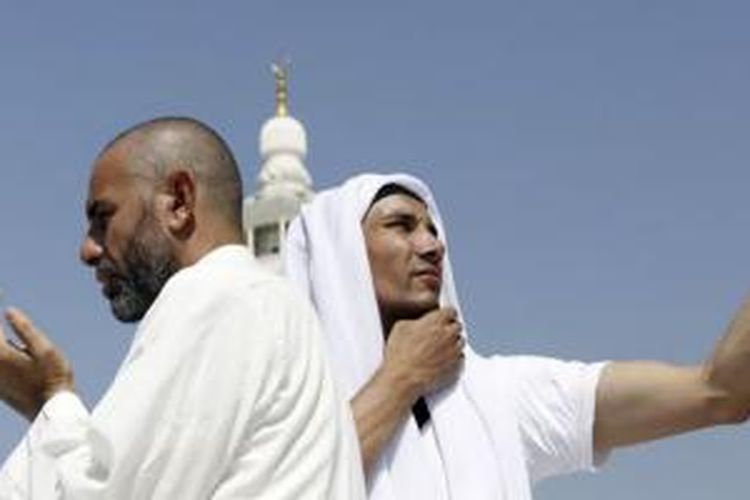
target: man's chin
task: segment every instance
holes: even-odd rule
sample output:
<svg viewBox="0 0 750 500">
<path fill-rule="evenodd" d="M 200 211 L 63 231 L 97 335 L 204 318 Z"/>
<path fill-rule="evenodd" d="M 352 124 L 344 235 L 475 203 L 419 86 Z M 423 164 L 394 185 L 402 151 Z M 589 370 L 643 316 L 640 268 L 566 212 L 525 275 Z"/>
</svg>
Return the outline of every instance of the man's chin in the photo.
<svg viewBox="0 0 750 500">
<path fill-rule="evenodd" d="M 122 296 L 121 294 L 110 298 L 110 308 L 112 313 L 118 321 L 125 323 L 132 323 L 140 321 L 143 317 L 147 309 L 138 304 L 133 300 Z"/>
<path fill-rule="evenodd" d="M 419 299 L 415 301 L 415 308 L 420 310 L 424 313 L 431 311 L 440 307 L 440 296 L 439 292 L 434 292 L 430 291 L 423 294 Z"/>
<path fill-rule="evenodd" d="M 430 312 L 438 308 L 439 308 L 439 302 L 433 299 L 413 303 L 406 307 L 405 307 L 400 311 L 401 319 L 417 319 Z"/>
</svg>

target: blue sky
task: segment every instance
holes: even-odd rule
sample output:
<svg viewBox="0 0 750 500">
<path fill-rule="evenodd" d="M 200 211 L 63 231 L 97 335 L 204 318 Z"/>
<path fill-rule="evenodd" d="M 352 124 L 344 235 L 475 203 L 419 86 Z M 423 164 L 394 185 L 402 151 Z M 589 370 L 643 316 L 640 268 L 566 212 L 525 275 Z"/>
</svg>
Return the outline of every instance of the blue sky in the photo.
<svg viewBox="0 0 750 500">
<path fill-rule="evenodd" d="M 274 106 L 270 61 L 285 54 L 292 60 L 292 112 L 307 125 L 310 147 L 308 166 L 318 187 L 328 186 L 362 170 L 404 170 L 424 177 L 434 188 L 448 226 L 452 257 L 472 340 L 481 352 L 523 352 L 581 359 L 659 359 L 691 364 L 705 357 L 750 286 L 750 208 L 746 200 L 750 177 L 750 39 L 748 3 L 737 1 L 427 2 L 404 2 L 144 2 L 19 3 L 0 7 L 0 153 L 0 228 L 0 284 L 6 303 L 25 307 L 67 353 L 74 364 L 80 393 L 93 404 L 109 383 L 128 344 L 133 328 L 116 324 L 89 271 L 77 262 L 77 249 L 84 226 L 82 205 L 91 162 L 100 147 L 118 131 L 138 121 L 164 114 L 193 115 L 213 125 L 228 139 L 241 163 L 247 191 L 253 191 L 258 162 L 257 133 Z M 750 434 L 747 427 L 713 430 L 615 453 L 602 473 L 548 481 L 537 488 L 537 499 L 732 499 L 746 496 Z M 0 408 L 0 454 L 8 453 L 26 425 L 6 408 Z"/>
</svg>

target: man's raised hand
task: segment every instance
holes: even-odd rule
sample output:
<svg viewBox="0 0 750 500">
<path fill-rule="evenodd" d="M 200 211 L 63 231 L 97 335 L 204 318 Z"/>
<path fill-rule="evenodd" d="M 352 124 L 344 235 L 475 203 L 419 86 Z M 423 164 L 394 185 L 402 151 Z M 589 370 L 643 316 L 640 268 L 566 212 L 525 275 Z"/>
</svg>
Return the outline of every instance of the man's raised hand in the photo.
<svg viewBox="0 0 750 500">
<path fill-rule="evenodd" d="M 402 320 L 395 323 L 387 340 L 384 364 L 386 369 L 399 374 L 399 378 L 407 382 L 412 389 L 414 399 L 449 384 L 457 377 L 463 357 L 464 339 L 461 334 L 462 328 L 455 309 L 447 307 L 434 310 L 415 320 Z"/>
<path fill-rule="evenodd" d="M 73 374 L 70 364 L 57 347 L 32 322 L 25 314 L 18 310 L 10 308 L 6 313 L 6 319 L 22 344 L 18 345 L 9 340 L 0 326 L 0 398 L 28 419 L 33 420 L 46 401 L 59 391 L 74 389 Z"/>
</svg>

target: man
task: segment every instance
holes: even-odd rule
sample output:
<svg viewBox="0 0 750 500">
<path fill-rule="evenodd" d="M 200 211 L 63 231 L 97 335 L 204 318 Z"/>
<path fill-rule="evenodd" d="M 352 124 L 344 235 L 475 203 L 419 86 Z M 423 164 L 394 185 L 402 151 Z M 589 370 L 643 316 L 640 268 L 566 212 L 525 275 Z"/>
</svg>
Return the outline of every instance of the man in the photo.
<svg viewBox="0 0 750 500">
<path fill-rule="evenodd" d="M 649 362 L 620 362 L 588 364 L 525 356 L 478 357 L 467 345 L 438 209 L 427 186 L 413 177 L 365 175 L 353 178 L 339 188 L 320 193 L 291 227 L 286 269 L 315 302 L 337 369 L 352 402 L 371 499 L 531 499 L 531 484 L 540 478 L 594 467 L 611 449 L 707 426 L 746 420 L 750 407 L 750 308 L 745 304 L 714 353 L 702 366 L 684 368 Z"/>
<path fill-rule="evenodd" d="M 3 339 L 0 345 L 0 397 L 34 422 L 28 434 L 0 473 L 0 498 L 131 499 L 356 499 L 364 496 L 355 438 L 345 403 L 339 402 L 324 356 L 314 311 L 282 280 L 260 271 L 241 242 L 241 181 L 233 155 L 218 133 L 190 118 L 160 118 L 136 126 L 117 136 L 95 160 L 85 209 L 90 224 L 81 247 L 81 260 L 92 267 L 115 316 L 123 322 L 141 321 L 128 354 L 108 391 L 90 414 L 73 391 L 73 378 L 68 362 L 23 313 L 10 309 L 6 318 L 24 345 L 19 350 Z"/>
</svg>

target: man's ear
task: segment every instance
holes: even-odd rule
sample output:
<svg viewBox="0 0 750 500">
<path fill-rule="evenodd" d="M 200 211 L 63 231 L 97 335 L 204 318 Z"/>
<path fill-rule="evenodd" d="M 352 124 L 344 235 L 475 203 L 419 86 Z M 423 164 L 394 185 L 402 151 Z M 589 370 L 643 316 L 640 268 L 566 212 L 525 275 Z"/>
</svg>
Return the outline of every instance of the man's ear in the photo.
<svg viewBox="0 0 750 500">
<path fill-rule="evenodd" d="M 165 194 L 167 195 L 166 218 L 166 225 L 170 232 L 178 237 L 188 235 L 193 229 L 195 222 L 196 186 L 196 180 L 194 174 L 188 170 L 179 169 L 174 171 L 167 175 L 165 182 Z"/>
</svg>

